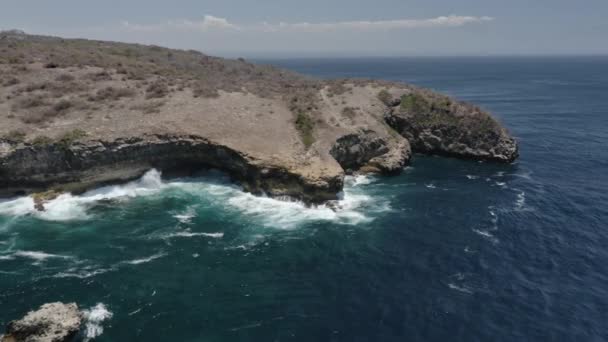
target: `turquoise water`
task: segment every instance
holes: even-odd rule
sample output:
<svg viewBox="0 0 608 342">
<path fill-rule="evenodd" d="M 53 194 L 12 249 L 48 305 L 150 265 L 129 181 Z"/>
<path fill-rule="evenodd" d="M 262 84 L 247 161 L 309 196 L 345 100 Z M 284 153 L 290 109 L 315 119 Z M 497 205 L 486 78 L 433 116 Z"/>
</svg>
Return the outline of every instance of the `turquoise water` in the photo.
<svg viewBox="0 0 608 342">
<path fill-rule="evenodd" d="M 355 76 L 402 80 L 433 88 L 479 104 L 495 112 L 521 143 L 521 159 L 512 166 L 420 156 L 398 177 L 349 177 L 339 211 L 251 196 L 212 171 L 190 179 L 163 179 L 155 169 L 133 183 L 96 190 L 77 197 L 63 196 L 52 202 L 45 214 L 36 213 L 29 197 L 0 202 L 0 325 L 50 301 L 74 301 L 89 311 L 84 337 L 102 341 L 438 341 L 454 340 L 469 341 L 600 341 L 608 339 L 608 262 L 606 222 L 608 218 L 608 97 L 608 60 L 599 58 L 541 59 L 485 59 L 292 60 L 276 62 L 295 70 L 323 77 Z"/>
</svg>

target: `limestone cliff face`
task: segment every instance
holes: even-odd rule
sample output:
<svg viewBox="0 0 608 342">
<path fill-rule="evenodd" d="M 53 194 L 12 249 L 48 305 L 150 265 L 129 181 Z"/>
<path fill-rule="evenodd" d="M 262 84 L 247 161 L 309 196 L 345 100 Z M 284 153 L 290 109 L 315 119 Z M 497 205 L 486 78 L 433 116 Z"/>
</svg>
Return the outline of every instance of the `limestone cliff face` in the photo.
<svg viewBox="0 0 608 342">
<path fill-rule="evenodd" d="M 266 161 L 255 159 L 245 154 L 196 136 L 148 135 L 142 137 L 119 139 L 111 141 L 84 141 L 68 146 L 53 144 L 38 146 L 21 144 L 14 146 L 4 144 L 4 151 L 0 155 L 0 187 L 4 196 L 22 192 L 32 192 L 55 187 L 63 191 L 80 191 L 107 183 L 127 181 L 139 177 L 152 167 L 168 171 L 177 170 L 181 173 L 206 168 L 212 168 L 224 171 L 248 191 L 257 194 L 265 194 L 273 196 L 287 196 L 313 203 L 336 199 L 336 195 L 343 187 L 343 175 L 338 173 L 316 177 Z"/>
</svg>

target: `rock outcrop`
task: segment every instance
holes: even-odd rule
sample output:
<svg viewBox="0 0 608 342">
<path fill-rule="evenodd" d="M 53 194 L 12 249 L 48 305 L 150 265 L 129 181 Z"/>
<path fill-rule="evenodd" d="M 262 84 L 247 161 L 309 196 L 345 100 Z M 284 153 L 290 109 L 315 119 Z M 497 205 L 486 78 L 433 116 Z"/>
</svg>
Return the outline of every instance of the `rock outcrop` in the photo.
<svg viewBox="0 0 608 342">
<path fill-rule="evenodd" d="M 71 340 L 78 332 L 83 320 L 82 314 L 75 303 L 66 304 L 58 302 L 42 305 L 38 310 L 29 312 L 26 316 L 19 320 L 9 322 L 4 336 L 2 336 L 1 342 L 66 342 Z"/>
<path fill-rule="evenodd" d="M 518 157 L 518 147 L 516 142 L 498 122 L 485 112 L 474 106 L 455 101 L 445 96 L 421 92 L 410 92 L 403 95 L 399 104 L 394 107 L 389 108 L 385 116 L 386 122 L 410 142 L 413 151 L 417 153 L 434 154 L 456 157 L 510 163 Z"/>
<path fill-rule="evenodd" d="M 361 130 L 360 132 L 349 134 L 339 138 L 330 150 L 330 153 L 348 174 L 356 171 L 392 174 L 399 172 L 409 161 L 411 153 L 409 145 L 405 139 L 392 144 L 378 135 L 375 131 L 369 130 Z"/>
</svg>

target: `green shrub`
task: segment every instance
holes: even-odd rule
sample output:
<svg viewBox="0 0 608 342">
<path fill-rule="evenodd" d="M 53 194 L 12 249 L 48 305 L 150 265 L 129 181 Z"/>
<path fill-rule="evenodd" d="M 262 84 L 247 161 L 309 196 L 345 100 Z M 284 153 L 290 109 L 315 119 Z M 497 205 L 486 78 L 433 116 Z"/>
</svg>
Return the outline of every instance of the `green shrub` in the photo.
<svg viewBox="0 0 608 342">
<path fill-rule="evenodd" d="M 33 139 L 31 143 L 36 146 L 45 146 L 49 145 L 53 143 L 53 140 L 50 138 L 46 136 L 37 136 L 37 137 Z"/>
<path fill-rule="evenodd" d="M 108 87 L 102 89 L 97 91 L 95 95 L 89 96 L 88 101 L 95 102 L 109 100 L 116 101 L 122 98 L 131 97 L 135 96 L 135 91 L 131 89 L 125 88 L 116 88 L 108 86 Z"/>
<path fill-rule="evenodd" d="M 431 105 L 427 99 L 421 95 L 414 93 L 410 93 L 412 94 L 403 95 L 401 99 L 401 109 L 406 112 L 414 115 L 419 114 L 425 114 L 431 112 Z"/>
<path fill-rule="evenodd" d="M 68 100 L 64 100 L 66 99 L 62 100 L 61 100 L 53 105 L 52 108 L 53 111 L 57 113 L 62 113 L 66 111 L 70 108 L 72 107 L 72 103 Z"/>
<path fill-rule="evenodd" d="M 66 148 L 70 147 L 73 143 L 81 139 L 87 135 L 86 132 L 80 129 L 74 129 L 74 130 L 64 133 L 57 141 L 59 146 Z"/>
<path fill-rule="evenodd" d="M 344 107 L 342 111 L 342 115 L 350 119 L 354 119 L 354 118 L 356 115 L 356 109 L 352 107 Z"/>
<path fill-rule="evenodd" d="M 387 106 L 390 106 L 392 102 L 393 98 L 391 94 L 385 89 L 384 89 L 380 91 L 377 96 L 380 101 Z"/>
<path fill-rule="evenodd" d="M 24 132 L 20 130 L 13 130 L 9 132 L 4 136 L 4 139 L 10 141 L 10 142 L 19 143 L 24 141 L 26 136 L 25 132 Z"/>
<path fill-rule="evenodd" d="M 146 97 L 147 99 L 158 98 L 162 98 L 166 96 L 169 92 L 169 90 L 167 84 L 161 81 L 156 81 L 146 88 Z"/>
<path fill-rule="evenodd" d="M 307 148 L 311 146 L 314 142 L 314 137 L 313 133 L 314 129 L 314 122 L 312 118 L 308 115 L 304 113 L 300 112 L 297 116 L 295 122 L 296 128 L 300 134 L 302 141 Z"/>
</svg>

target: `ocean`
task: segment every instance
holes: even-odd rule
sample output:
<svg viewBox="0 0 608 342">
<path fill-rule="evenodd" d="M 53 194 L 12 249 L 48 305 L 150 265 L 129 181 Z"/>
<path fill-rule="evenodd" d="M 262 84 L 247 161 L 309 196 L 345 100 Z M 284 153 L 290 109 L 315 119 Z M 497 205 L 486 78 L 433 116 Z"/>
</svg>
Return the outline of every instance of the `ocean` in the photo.
<svg viewBox="0 0 608 342">
<path fill-rule="evenodd" d="M 322 59 L 264 61 L 317 77 L 357 77 L 404 81 L 443 92 L 489 109 L 520 142 L 520 158 L 512 166 L 417 155 L 401 175 L 393 177 L 348 177 L 340 211 L 251 196 L 212 171 L 190 179 L 163 179 L 156 169 L 130 184 L 96 189 L 80 196 L 64 195 L 51 203 L 46 213 L 35 213 L 30 197 L 0 201 L 0 327 L 49 301 L 74 302 L 88 310 L 84 338 L 104 341 L 608 341 L 608 57 L 560 57 L 464 58 Z"/>
</svg>

